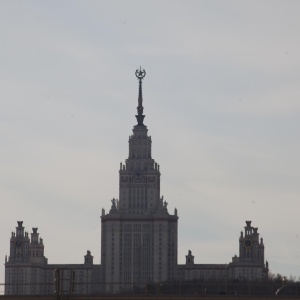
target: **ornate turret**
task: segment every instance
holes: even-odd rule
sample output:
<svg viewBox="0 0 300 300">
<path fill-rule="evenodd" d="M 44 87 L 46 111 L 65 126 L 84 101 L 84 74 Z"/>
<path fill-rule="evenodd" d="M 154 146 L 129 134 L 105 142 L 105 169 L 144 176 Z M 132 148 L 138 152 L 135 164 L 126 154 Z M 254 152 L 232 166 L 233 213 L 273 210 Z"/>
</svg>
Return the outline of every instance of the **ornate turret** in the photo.
<svg viewBox="0 0 300 300">
<path fill-rule="evenodd" d="M 29 247 L 30 261 L 31 263 L 40 264 L 47 264 L 47 258 L 45 258 L 44 254 L 44 250 L 43 239 L 41 238 L 39 238 L 38 228 L 34 227 L 33 229 L 32 227 L 31 240 Z"/>
<path fill-rule="evenodd" d="M 192 251 L 190 250 L 188 250 L 188 255 L 186 255 L 186 265 L 194 265 L 194 256 L 192 255 Z"/>
<path fill-rule="evenodd" d="M 253 280 L 254 279 L 258 279 L 267 278 L 268 274 L 268 266 L 264 260 L 264 248 L 263 239 L 259 237 L 258 228 L 251 225 L 252 221 L 246 221 L 246 225 L 240 235 L 239 242 L 239 256 L 234 256 L 230 265 L 232 278 L 241 278 Z"/>
<path fill-rule="evenodd" d="M 87 250 L 87 253 L 84 257 L 84 264 L 87 265 L 93 265 L 93 256 L 91 255 L 91 251 Z"/>
<path fill-rule="evenodd" d="M 10 241 L 10 255 L 8 261 L 10 263 L 27 263 L 29 260 L 29 243 L 30 241 L 28 236 L 28 232 L 25 232 L 24 229 L 23 225 L 23 221 L 17 221 L 18 225 L 15 232 L 12 232 L 11 238 Z"/>
</svg>

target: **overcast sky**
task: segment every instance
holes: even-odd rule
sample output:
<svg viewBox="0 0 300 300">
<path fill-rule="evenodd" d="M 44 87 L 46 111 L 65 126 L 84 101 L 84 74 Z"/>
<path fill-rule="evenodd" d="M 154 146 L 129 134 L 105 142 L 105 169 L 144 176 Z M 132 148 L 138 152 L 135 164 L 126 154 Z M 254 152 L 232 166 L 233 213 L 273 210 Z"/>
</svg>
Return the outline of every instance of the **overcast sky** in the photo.
<svg viewBox="0 0 300 300">
<path fill-rule="evenodd" d="M 300 76 L 299 1 L 90 1 L 23 1 L 1 0 L 0 5 L 0 154 L 1 238 L 0 257 L 4 263 L 5 254 L 9 254 L 9 241 L 11 233 L 21 219 L 29 234 L 35 226 L 44 240 L 46 257 L 50 263 L 82 263 L 87 250 L 91 250 L 95 263 L 100 263 L 100 216 L 102 208 L 109 209 L 113 197 L 118 197 L 118 173 L 120 162 L 124 162 L 128 155 L 128 138 L 136 122 L 135 118 L 138 92 L 138 82 L 133 72 L 141 65 L 147 72 L 143 85 L 145 122 L 153 141 L 153 158 L 161 165 L 161 193 L 169 204 L 170 213 L 177 207 L 179 218 L 178 262 L 183 264 L 188 250 L 192 250 L 196 263 L 229 263 L 238 250 L 238 238 L 245 225 L 245 220 L 250 220 L 264 239 L 266 256 L 271 272 L 300 277 L 300 223 L 299 219 L 300 171 Z M 4 265 L 0 264 L 0 282 L 4 282 Z"/>
</svg>

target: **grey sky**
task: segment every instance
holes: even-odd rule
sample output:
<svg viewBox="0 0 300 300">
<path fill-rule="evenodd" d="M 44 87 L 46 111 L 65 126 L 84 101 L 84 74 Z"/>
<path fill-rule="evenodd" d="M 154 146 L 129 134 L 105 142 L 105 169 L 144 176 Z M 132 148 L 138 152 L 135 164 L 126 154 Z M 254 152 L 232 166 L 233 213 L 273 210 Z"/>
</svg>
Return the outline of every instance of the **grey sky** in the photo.
<svg viewBox="0 0 300 300">
<path fill-rule="evenodd" d="M 45 253 L 51 263 L 81 263 L 87 249 L 91 250 L 96 264 L 100 262 L 100 220 L 101 208 L 109 209 L 111 199 L 118 196 L 118 167 L 128 156 L 128 139 L 135 121 L 138 87 L 134 72 L 140 65 L 148 72 L 143 84 L 145 121 L 153 141 L 153 157 L 159 163 L 162 175 L 161 190 L 172 212 L 177 207 L 179 216 L 179 262 L 183 264 L 188 248 L 193 251 L 196 263 L 227 263 L 238 251 L 238 238 L 246 220 L 251 220 L 264 239 L 267 259 L 272 272 L 300 276 L 299 188 L 300 150 L 299 134 L 300 124 L 300 78 L 299 1 L 46 1 L 2 1 L 0 3 L 0 113 L 1 155 L 0 190 L 2 209 L 0 237 L 2 241 L 0 258 L 9 253 L 9 237 L 18 220 L 23 220 L 27 230 L 37 226 L 45 244 Z M 3 264 L 0 268 L 0 282 L 5 281 Z"/>
</svg>

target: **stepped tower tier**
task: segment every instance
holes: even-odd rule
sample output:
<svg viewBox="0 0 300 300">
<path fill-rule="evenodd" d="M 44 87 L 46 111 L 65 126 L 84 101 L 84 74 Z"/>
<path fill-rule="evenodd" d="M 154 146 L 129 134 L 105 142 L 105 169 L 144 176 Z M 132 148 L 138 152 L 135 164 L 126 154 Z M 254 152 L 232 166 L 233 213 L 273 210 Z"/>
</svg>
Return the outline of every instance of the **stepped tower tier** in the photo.
<svg viewBox="0 0 300 300">
<path fill-rule="evenodd" d="M 239 239 L 239 256 L 235 255 L 232 259 L 232 261 L 229 265 L 229 277 L 236 279 L 248 279 L 252 280 L 261 279 L 266 279 L 268 275 L 268 263 L 264 261 L 264 252 L 265 248 L 264 246 L 263 239 L 259 237 L 258 228 L 251 226 L 252 221 L 246 221 L 246 226 L 244 227 L 244 231 L 245 232 L 241 231 Z"/>
<path fill-rule="evenodd" d="M 136 117 L 138 124 L 134 126 L 133 133 L 129 138 L 129 155 L 124 164 L 120 163 L 119 180 L 119 212 L 122 214 L 151 214 L 165 211 L 163 201 L 160 197 L 160 175 L 159 166 L 152 157 L 151 150 L 152 143 L 151 136 L 148 136 L 148 128 L 143 124 L 144 119 L 143 110 L 142 81 L 146 73 L 145 71 L 140 69 L 136 71 L 136 75 L 139 80 L 139 91 L 137 113 Z"/>
<path fill-rule="evenodd" d="M 259 239 L 259 237 L 258 228 L 252 227 L 251 225 L 251 221 L 246 221 L 246 225 L 244 228 L 244 235 L 242 231 L 239 240 L 239 245 L 240 261 L 246 263 L 259 263 L 263 264 L 264 262 L 264 249 L 263 238 Z"/>
<path fill-rule="evenodd" d="M 152 157 L 152 141 L 148 133 L 147 127 L 144 123 L 143 106 L 142 81 L 147 73 L 140 68 L 135 74 L 139 82 L 138 104 L 136 117 L 137 123 L 133 128 L 133 132 L 129 139 L 129 153 L 125 163 L 120 163 L 119 178 L 119 200 L 114 198 L 108 215 L 103 208 L 101 219 L 102 224 L 101 233 L 101 259 L 103 280 L 106 284 L 105 291 L 110 292 L 129 291 L 136 285 L 145 286 L 146 283 L 165 281 L 175 279 L 177 262 L 177 223 L 178 219 L 177 212 L 173 215 L 169 214 L 166 201 L 160 195 L 160 173 L 159 166 Z"/>
<path fill-rule="evenodd" d="M 25 263 L 29 262 L 29 248 L 30 240 L 28 236 L 28 232 L 25 232 L 24 229 L 23 225 L 23 221 L 17 221 L 18 225 L 15 232 L 12 232 L 10 240 L 10 250 L 9 263 Z"/>
</svg>

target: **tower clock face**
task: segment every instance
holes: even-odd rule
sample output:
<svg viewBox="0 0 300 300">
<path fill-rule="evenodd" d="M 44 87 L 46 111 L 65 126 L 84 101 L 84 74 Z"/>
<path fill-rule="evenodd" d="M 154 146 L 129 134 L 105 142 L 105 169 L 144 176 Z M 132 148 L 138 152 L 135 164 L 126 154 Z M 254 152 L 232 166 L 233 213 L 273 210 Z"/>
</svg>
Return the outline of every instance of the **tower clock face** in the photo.
<svg viewBox="0 0 300 300">
<path fill-rule="evenodd" d="M 246 247 L 250 247 L 252 244 L 251 240 L 247 239 L 244 244 L 245 244 Z"/>
</svg>

